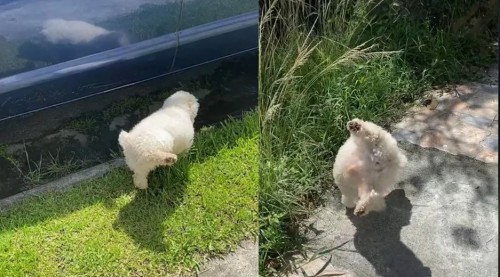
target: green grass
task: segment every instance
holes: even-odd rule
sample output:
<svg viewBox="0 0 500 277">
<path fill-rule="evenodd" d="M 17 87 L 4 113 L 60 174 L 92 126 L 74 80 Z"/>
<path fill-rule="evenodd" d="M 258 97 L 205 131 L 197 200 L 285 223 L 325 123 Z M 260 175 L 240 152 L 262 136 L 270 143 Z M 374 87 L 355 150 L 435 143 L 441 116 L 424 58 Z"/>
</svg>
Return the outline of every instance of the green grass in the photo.
<svg viewBox="0 0 500 277">
<path fill-rule="evenodd" d="M 259 109 L 261 128 L 260 152 L 259 233 L 260 275 L 269 276 L 285 270 L 286 258 L 300 250 L 305 240 L 303 222 L 322 202 L 334 186 L 331 174 L 335 154 L 348 135 L 345 125 L 350 119 L 358 117 L 387 127 L 402 116 L 408 106 L 433 84 L 440 84 L 474 77 L 466 68 L 492 63 L 491 54 L 487 48 L 484 55 L 472 50 L 480 47 L 488 47 L 488 34 L 478 35 L 474 44 L 469 44 L 470 34 L 449 32 L 446 26 L 432 25 L 428 19 L 418 19 L 400 11 L 386 10 L 383 5 L 391 4 L 386 0 L 374 8 L 375 2 L 366 0 L 337 2 L 337 6 L 327 6 L 319 15 L 320 32 L 318 36 L 300 14 L 304 1 L 292 1 L 276 0 L 274 4 L 275 9 L 263 14 L 260 26 Z M 284 24 L 276 23 L 275 18 L 280 18 Z"/>
<path fill-rule="evenodd" d="M 8 153 L 8 152 L 5 145 L 0 145 L 0 157 L 4 158 L 5 159 L 10 162 L 10 163 L 16 167 L 20 167 L 21 161 L 20 163 L 19 159 Z"/>
<path fill-rule="evenodd" d="M 35 199 L 29 199 L 0 214 L 0 276 L 153 276 L 178 275 L 197 268 L 207 257 L 221 255 L 235 248 L 242 239 L 255 237 L 257 233 L 258 149 L 258 119 L 255 112 L 247 114 L 242 120 L 230 120 L 217 127 L 203 129 L 198 132 L 192 150 L 178 161 L 174 167 L 157 169 L 150 176 L 150 188 L 147 192 L 134 189 L 130 172 L 126 169 L 116 169 L 102 178 L 88 182 L 65 192 L 47 194 Z"/>
</svg>

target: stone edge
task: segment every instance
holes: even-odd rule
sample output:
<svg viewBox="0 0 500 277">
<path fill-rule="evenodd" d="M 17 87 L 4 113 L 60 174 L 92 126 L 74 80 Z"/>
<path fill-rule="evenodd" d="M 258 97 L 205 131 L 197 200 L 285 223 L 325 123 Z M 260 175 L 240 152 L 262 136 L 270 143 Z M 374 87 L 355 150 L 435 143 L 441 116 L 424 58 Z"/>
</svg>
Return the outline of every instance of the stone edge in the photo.
<svg viewBox="0 0 500 277">
<path fill-rule="evenodd" d="M 16 194 L 0 200 L 0 212 L 10 208 L 14 205 L 23 201 L 29 198 L 38 197 L 46 193 L 56 191 L 63 191 L 79 185 L 83 182 L 95 179 L 103 176 L 113 169 L 126 166 L 123 158 L 119 158 L 102 164 L 97 165 L 93 167 L 81 170 L 66 176 L 59 179 L 23 192 Z"/>
</svg>

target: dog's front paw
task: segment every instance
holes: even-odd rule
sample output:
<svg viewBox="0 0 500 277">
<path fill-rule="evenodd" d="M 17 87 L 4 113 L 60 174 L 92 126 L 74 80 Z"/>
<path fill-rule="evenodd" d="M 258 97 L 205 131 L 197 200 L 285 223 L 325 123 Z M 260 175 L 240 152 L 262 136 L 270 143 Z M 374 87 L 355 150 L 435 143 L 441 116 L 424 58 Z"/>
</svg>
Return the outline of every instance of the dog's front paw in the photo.
<svg viewBox="0 0 500 277">
<path fill-rule="evenodd" d="M 142 176 L 143 175 L 134 174 L 133 179 L 135 187 L 136 187 L 139 189 L 144 190 L 148 188 L 147 178 L 147 174 L 146 177 Z"/>
<path fill-rule="evenodd" d="M 145 190 L 149 187 L 148 186 L 147 184 L 141 184 L 137 183 L 135 184 L 134 184 L 136 188 L 143 190 Z"/>
<path fill-rule="evenodd" d="M 353 214 L 357 216 L 362 216 L 366 215 L 370 212 L 368 206 L 370 202 L 370 194 L 366 194 L 368 195 L 361 196 L 361 197 L 356 204 Z"/>
<path fill-rule="evenodd" d="M 364 216 L 370 213 L 375 212 L 382 212 L 386 207 L 385 201 L 384 197 L 374 190 L 371 190 L 371 192 L 357 202 L 354 212 L 354 215 L 359 216 Z"/>
<path fill-rule="evenodd" d="M 350 121 L 349 121 L 347 125 L 347 129 L 351 132 L 354 133 L 358 133 L 361 129 L 361 122 L 359 120 L 355 119 Z"/>
<path fill-rule="evenodd" d="M 169 166 L 170 166 L 176 163 L 177 161 L 177 155 L 173 154 L 171 154 L 169 153 L 165 159 L 165 164 Z"/>
</svg>

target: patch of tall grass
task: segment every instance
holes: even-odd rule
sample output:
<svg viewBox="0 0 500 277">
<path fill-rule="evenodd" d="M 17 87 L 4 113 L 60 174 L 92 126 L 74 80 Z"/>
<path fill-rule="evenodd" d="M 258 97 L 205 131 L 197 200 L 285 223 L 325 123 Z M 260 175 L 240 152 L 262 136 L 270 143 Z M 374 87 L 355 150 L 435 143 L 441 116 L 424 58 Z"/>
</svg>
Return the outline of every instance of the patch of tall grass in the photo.
<svg viewBox="0 0 500 277">
<path fill-rule="evenodd" d="M 260 25 L 259 105 L 261 135 L 260 150 L 260 194 L 259 207 L 260 229 L 260 275 L 269 276 L 283 269 L 287 256 L 298 250 L 304 241 L 302 223 L 324 199 L 324 195 L 333 187 L 330 171 L 336 151 L 347 137 L 346 122 L 356 117 L 372 121 L 386 127 L 401 116 L 408 105 L 433 83 L 452 81 L 471 76 L 466 68 L 491 62 L 490 52 L 479 55 L 475 49 L 487 45 L 485 36 L 475 36 L 476 41 L 471 45 L 467 35 L 451 32 L 446 27 L 432 26 L 427 19 L 418 19 L 402 9 L 398 10 L 387 1 L 336 1 L 336 5 L 326 4 L 317 10 L 314 23 L 304 11 L 315 11 L 302 0 L 275 0 L 270 2 L 267 9 L 262 11 Z"/>
</svg>

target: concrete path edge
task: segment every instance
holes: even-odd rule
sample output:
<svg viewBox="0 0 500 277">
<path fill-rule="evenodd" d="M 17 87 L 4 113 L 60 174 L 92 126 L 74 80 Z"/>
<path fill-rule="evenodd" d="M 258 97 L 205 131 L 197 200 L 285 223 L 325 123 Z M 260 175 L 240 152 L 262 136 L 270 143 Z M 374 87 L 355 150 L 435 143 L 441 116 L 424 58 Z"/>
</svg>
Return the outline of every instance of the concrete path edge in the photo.
<svg viewBox="0 0 500 277">
<path fill-rule="evenodd" d="M 71 174 L 54 181 L 14 195 L 0 200 L 0 211 L 6 210 L 12 207 L 12 206 L 29 198 L 38 197 L 45 193 L 53 191 L 63 191 L 81 184 L 86 181 L 92 180 L 103 176 L 113 169 L 125 166 L 125 162 L 123 158 L 119 158 L 114 160 L 85 169 Z"/>
</svg>

